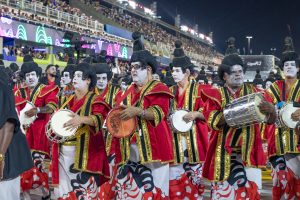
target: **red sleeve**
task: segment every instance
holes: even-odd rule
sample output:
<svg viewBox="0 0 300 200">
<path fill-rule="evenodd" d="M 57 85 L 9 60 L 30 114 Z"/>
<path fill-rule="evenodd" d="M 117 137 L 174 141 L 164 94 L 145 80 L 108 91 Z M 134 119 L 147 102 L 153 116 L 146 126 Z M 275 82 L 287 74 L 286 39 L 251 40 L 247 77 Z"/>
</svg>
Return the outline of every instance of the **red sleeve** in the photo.
<svg viewBox="0 0 300 200">
<path fill-rule="evenodd" d="M 92 115 L 89 116 L 93 119 L 95 126 L 95 133 L 98 133 L 101 129 L 105 119 L 106 119 L 107 116 L 110 109 L 109 105 L 105 102 L 104 101 L 102 98 L 98 97 L 97 97 L 93 103 L 92 106 Z"/>
<path fill-rule="evenodd" d="M 153 111 L 154 115 L 155 118 L 153 122 L 151 122 L 154 127 L 155 127 L 169 114 L 170 100 L 173 97 L 168 94 L 162 93 L 156 93 L 158 94 L 149 95 L 145 97 L 145 109 L 150 109 Z"/>
<path fill-rule="evenodd" d="M 203 113 L 209 127 L 214 130 L 219 130 L 219 128 L 217 126 L 218 123 L 223 114 L 222 109 L 220 104 L 221 100 L 220 99 L 216 99 L 213 97 L 219 96 L 221 95 L 217 94 L 213 96 L 210 96 L 206 95 L 206 99 L 207 98 L 205 103 Z"/>
</svg>

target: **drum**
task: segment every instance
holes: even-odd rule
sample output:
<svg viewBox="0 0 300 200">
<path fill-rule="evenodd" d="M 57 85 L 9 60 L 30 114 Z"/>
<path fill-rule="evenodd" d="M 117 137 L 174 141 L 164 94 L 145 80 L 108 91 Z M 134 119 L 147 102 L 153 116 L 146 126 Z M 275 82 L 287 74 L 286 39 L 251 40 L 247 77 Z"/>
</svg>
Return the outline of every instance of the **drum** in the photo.
<svg viewBox="0 0 300 200">
<path fill-rule="evenodd" d="M 231 127 L 238 127 L 247 126 L 256 123 L 261 123 L 265 121 L 266 120 L 266 116 L 262 113 L 260 111 L 258 106 L 259 106 L 263 99 L 263 97 L 261 93 L 252 93 L 254 94 L 247 95 L 237 99 L 234 99 L 231 103 L 226 106 L 223 112 L 226 123 Z"/>
<path fill-rule="evenodd" d="M 59 110 L 52 115 L 49 121 L 46 126 L 46 134 L 49 140 L 56 143 L 62 143 L 74 137 L 76 132 L 77 131 L 79 127 L 76 128 L 71 130 L 66 130 L 66 128 L 64 128 L 64 124 L 70 120 L 72 119 L 73 112 L 67 109 L 61 109 L 63 110 Z"/>
<path fill-rule="evenodd" d="M 173 112 L 169 115 L 169 121 L 171 128 L 174 132 L 183 133 L 188 132 L 192 127 L 194 122 L 193 121 L 186 123 L 183 119 L 183 117 L 190 111 L 184 110 L 177 110 Z"/>
<path fill-rule="evenodd" d="M 109 112 L 106 121 L 106 125 L 108 132 L 117 138 L 122 138 L 130 136 L 136 129 L 136 126 L 137 122 L 136 118 L 132 118 L 127 120 L 121 120 L 120 117 L 121 113 L 125 108 L 120 107 L 116 107 Z"/>
<path fill-rule="evenodd" d="M 300 108 L 296 107 L 295 106 L 294 108 L 293 103 L 287 103 L 280 109 L 278 119 L 279 117 L 279 123 L 281 127 L 284 126 L 292 129 L 296 128 L 298 121 L 293 121 L 291 117 L 292 113 L 293 113 Z"/>
<path fill-rule="evenodd" d="M 37 117 L 36 115 L 31 117 L 29 117 L 24 113 L 32 109 L 33 108 L 35 108 L 35 105 L 33 103 L 29 102 L 27 102 L 25 106 L 20 112 L 20 122 L 22 131 L 25 133 L 25 129 L 26 129 L 35 121 Z"/>
</svg>

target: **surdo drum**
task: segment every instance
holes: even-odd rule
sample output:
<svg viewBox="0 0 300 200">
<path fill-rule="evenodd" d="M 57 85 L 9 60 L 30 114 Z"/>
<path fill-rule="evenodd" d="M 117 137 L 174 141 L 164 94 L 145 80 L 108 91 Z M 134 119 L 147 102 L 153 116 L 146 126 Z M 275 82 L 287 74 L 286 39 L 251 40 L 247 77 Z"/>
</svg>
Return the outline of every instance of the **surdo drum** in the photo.
<svg viewBox="0 0 300 200">
<path fill-rule="evenodd" d="M 231 127 L 238 127 L 247 126 L 256 123 L 261 123 L 265 121 L 266 120 L 266 116 L 262 113 L 260 111 L 258 106 L 259 106 L 263 99 L 263 97 L 261 93 L 252 93 L 254 94 L 247 95 L 240 98 L 234 99 L 231 103 L 226 106 L 223 112 L 226 123 Z"/>
</svg>

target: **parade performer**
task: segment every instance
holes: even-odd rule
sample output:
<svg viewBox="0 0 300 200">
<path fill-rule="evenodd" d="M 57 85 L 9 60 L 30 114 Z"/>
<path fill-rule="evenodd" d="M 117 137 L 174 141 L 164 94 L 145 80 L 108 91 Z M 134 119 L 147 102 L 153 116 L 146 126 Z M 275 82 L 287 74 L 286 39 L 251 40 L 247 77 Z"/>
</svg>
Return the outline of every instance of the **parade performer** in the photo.
<svg viewBox="0 0 300 200">
<path fill-rule="evenodd" d="M 110 108 L 108 104 L 99 96 L 96 95 L 93 91 L 96 84 L 96 77 L 94 69 L 87 63 L 81 63 L 75 68 L 72 82 L 75 90 L 75 94 L 68 97 L 67 101 L 61 106 L 61 109 L 68 109 L 74 112 L 73 118 L 65 123 L 65 127 L 68 129 L 79 127 L 73 137 L 67 141 L 61 144 L 54 143 L 52 152 L 53 158 L 52 164 L 53 184 L 56 186 L 54 192 L 57 199 L 97 199 L 97 188 L 109 178 L 109 173 L 108 162 L 105 151 L 105 147 L 101 128 L 108 112 Z"/>
<path fill-rule="evenodd" d="M 263 156 L 263 151 L 260 130 L 260 124 L 255 124 L 238 128 L 229 127 L 226 123 L 223 113 L 224 108 L 234 99 L 256 92 L 256 88 L 249 84 L 243 83 L 245 68 L 241 57 L 237 55 L 233 42 L 229 40 L 227 54 L 218 69 L 218 74 L 221 80 L 225 82 L 224 87 L 217 89 L 202 90 L 203 98 L 207 98 L 204 111 L 208 124 L 212 130 L 207 153 L 203 170 L 203 176 L 212 182 L 212 199 L 260 199 L 258 188 L 261 177 L 260 173 L 252 168 L 265 165 L 265 161 Z M 260 111 L 268 116 L 268 123 L 274 123 L 276 116 L 274 107 L 266 101 L 261 101 L 263 102 L 259 105 Z M 257 177 L 253 177 L 253 172 L 256 172 Z M 251 170 L 250 174 L 248 170 Z"/>
<path fill-rule="evenodd" d="M 95 89 L 95 93 L 101 96 L 112 108 L 114 105 L 114 103 L 115 97 L 119 90 L 119 87 L 116 86 L 111 83 L 111 78 L 112 80 L 113 73 L 110 68 L 107 64 L 105 59 L 106 51 L 102 51 L 100 57 L 99 55 L 96 59 L 97 63 L 96 67 L 97 83 Z"/>
<path fill-rule="evenodd" d="M 124 120 L 136 118 L 138 122 L 136 130 L 132 135 L 122 138 L 113 137 L 111 149 L 115 155 L 115 160 L 116 166 L 112 175 L 110 182 L 100 187 L 99 194 L 100 199 L 169 199 L 169 163 L 173 161 L 172 136 L 170 129 L 167 123 L 167 118 L 169 111 L 169 102 L 173 95 L 169 90 L 166 85 L 158 81 L 152 80 L 152 74 L 157 70 L 157 64 L 155 59 L 144 47 L 141 41 L 141 35 L 138 31 L 133 33 L 134 45 L 134 51 L 131 60 L 131 72 L 133 84 L 129 86 L 121 99 L 124 109 L 121 113 L 120 118 Z M 118 106 L 121 102 L 116 104 Z"/>
<path fill-rule="evenodd" d="M 203 164 L 206 154 L 208 143 L 208 128 L 202 113 L 203 107 L 204 106 L 201 97 L 201 86 L 197 83 L 188 79 L 193 72 L 193 66 L 181 47 L 182 43 L 180 41 L 176 41 L 175 46 L 172 71 L 173 78 L 177 85 L 170 88 L 175 97 L 171 102 L 171 109 L 174 113 L 177 109 L 182 109 L 190 111 L 182 118 L 187 122 L 194 121 L 192 128 L 187 132 L 182 133 L 175 130 L 173 130 L 173 140 L 174 162 L 170 169 L 170 199 L 201 199 L 204 192 L 204 187 L 202 177 L 202 170 Z"/>
<path fill-rule="evenodd" d="M 299 165 L 300 167 L 299 156 L 299 135 L 297 134 L 295 129 L 289 128 L 277 122 L 277 126 L 270 126 L 265 134 L 268 142 L 268 148 L 269 160 L 271 163 L 272 168 L 273 190 L 273 199 L 289 199 L 300 198 L 300 174 Z M 266 95 L 269 101 L 275 105 L 278 110 L 281 110 L 285 105 L 285 104 L 290 102 L 297 104 L 300 100 L 300 82 L 297 78 L 297 74 L 299 71 L 299 56 L 294 50 L 292 40 L 290 37 L 285 37 L 285 46 L 281 61 L 281 68 L 283 71 L 285 78 L 284 80 L 278 80 L 272 84 L 266 92 Z M 291 114 L 291 120 L 295 121 L 299 121 L 300 117 L 300 108 Z"/>
</svg>

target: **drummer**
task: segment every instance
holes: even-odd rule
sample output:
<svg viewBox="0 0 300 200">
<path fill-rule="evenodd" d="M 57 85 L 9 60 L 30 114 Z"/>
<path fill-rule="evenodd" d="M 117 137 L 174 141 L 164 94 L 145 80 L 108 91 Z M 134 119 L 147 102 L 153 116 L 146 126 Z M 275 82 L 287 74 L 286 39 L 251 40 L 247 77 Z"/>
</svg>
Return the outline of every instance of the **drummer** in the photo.
<svg viewBox="0 0 300 200">
<path fill-rule="evenodd" d="M 225 82 L 224 87 L 217 89 L 210 89 L 202 91 L 203 96 L 207 98 L 205 105 L 204 114 L 212 131 L 209 142 L 209 145 L 203 169 L 203 176 L 212 182 L 212 199 L 226 198 L 227 199 L 260 199 L 258 188 L 261 180 L 261 171 L 257 169 L 248 167 L 257 167 L 265 165 L 263 154 L 263 150 L 260 135 L 260 128 L 259 124 L 251 125 L 247 127 L 235 128 L 229 127 L 226 123 L 223 113 L 224 107 L 234 99 L 256 92 L 254 86 L 243 82 L 245 69 L 244 64 L 240 56 L 238 56 L 234 43 L 230 42 L 228 46 L 227 53 L 218 69 L 219 78 Z M 264 100 L 259 107 L 261 112 L 268 116 L 268 123 L 273 123 L 276 116 L 274 106 Z"/>
<path fill-rule="evenodd" d="M 193 74 L 193 66 L 191 63 L 189 58 L 185 55 L 180 41 L 176 41 L 175 44 L 174 56 L 172 64 L 172 75 L 177 85 L 173 86 L 170 88 L 175 97 L 171 102 L 171 111 L 173 112 L 179 109 L 182 109 L 190 111 L 183 118 L 187 123 L 193 121 L 194 123 L 190 131 L 183 133 L 173 130 L 174 165 L 170 166 L 170 199 L 183 199 L 187 198 L 192 199 L 196 198 L 201 198 L 204 192 L 204 187 L 202 177 L 202 169 L 207 150 L 208 142 L 208 128 L 202 113 L 203 107 L 204 106 L 200 96 L 201 89 L 199 84 L 194 81 L 189 80 L 190 75 Z"/>
<path fill-rule="evenodd" d="M 29 192 L 30 189 L 42 190 L 43 196 L 44 197 L 50 196 L 48 181 L 48 175 L 46 172 L 45 163 L 50 157 L 50 148 L 48 140 L 45 133 L 45 126 L 49 120 L 50 114 L 57 108 L 57 100 L 56 96 L 59 90 L 57 86 L 47 86 L 39 83 L 39 78 L 41 75 L 42 69 L 31 59 L 27 55 L 28 62 L 24 62 L 21 68 L 20 76 L 25 79 L 26 87 L 22 87 L 15 92 L 16 106 L 19 112 L 26 106 L 27 101 L 31 102 L 35 107 L 25 112 L 26 117 L 30 117 L 37 116 L 37 118 L 26 130 L 26 137 L 30 148 L 32 152 L 32 156 L 34 163 L 34 167 L 30 170 L 23 173 L 21 177 L 21 183 L 22 191 Z"/>
<path fill-rule="evenodd" d="M 106 50 L 102 50 L 100 55 L 96 60 L 97 63 L 93 65 L 95 68 L 97 79 L 97 83 L 95 88 L 95 92 L 96 94 L 101 96 L 111 107 L 114 107 L 114 103 L 115 97 L 118 92 L 120 88 L 112 84 L 111 81 L 113 74 L 113 73 L 110 68 L 107 64 L 105 58 L 106 54 Z"/>
<path fill-rule="evenodd" d="M 55 199 L 89 199 L 87 198 L 96 199 L 97 193 L 97 188 L 106 181 L 108 180 L 109 176 L 108 160 L 105 153 L 105 149 L 101 127 L 106 116 L 110 108 L 108 104 L 100 97 L 93 92 L 96 84 L 96 77 L 94 69 L 87 63 L 80 63 L 75 69 L 72 82 L 75 90 L 75 94 L 70 96 L 61 108 L 68 109 L 74 112 L 72 119 L 65 123 L 65 127 L 68 129 L 79 127 L 74 136 L 74 138 L 67 141 L 61 145 L 54 143 L 52 150 L 52 183 L 56 186 L 54 190 Z"/>
<path fill-rule="evenodd" d="M 169 112 L 169 102 L 173 95 L 165 85 L 158 81 L 152 80 L 152 74 L 156 72 L 157 66 L 157 62 L 150 52 L 144 49 L 144 45 L 141 41 L 141 35 L 138 31 L 133 33 L 134 45 L 134 51 L 131 60 L 131 72 L 133 84 L 128 87 L 127 90 L 116 105 L 123 104 L 125 109 L 120 116 L 123 120 L 134 118 L 138 120 L 136 130 L 133 134 L 123 138 L 113 138 L 112 146 L 116 159 L 116 167 L 109 184 L 105 184 L 100 189 L 100 199 L 159 199 L 168 198 L 169 194 L 169 163 L 173 161 L 172 137 L 170 129 L 167 123 L 167 116 Z"/>
<path fill-rule="evenodd" d="M 287 199 L 300 198 L 300 163 L 299 135 L 295 133 L 297 130 L 284 127 L 271 126 L 267 135 L 269 160 L 271 162 L 273 178 L 273 199 Z M 266 92 L 267 93 L 268 101 L 275 105 L 279 111 L 284 106 L 286 102 L 293 102 L 300 103 L 300 82 L 297 77 L 299 70 L 299 55 L 293 50 L 292 38 L 286 36 L 285 40 L 284 49 L 285 50 L 282 54 L 281 62 L 282 62 L 281 66 L 286 80 L 279 80 L 273 83 Z M 300 108 L 290 116 L 292 121 L 300 121 Z"/>
</svg>

